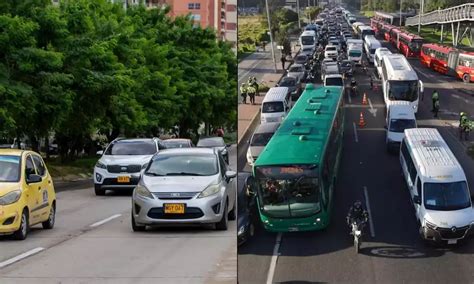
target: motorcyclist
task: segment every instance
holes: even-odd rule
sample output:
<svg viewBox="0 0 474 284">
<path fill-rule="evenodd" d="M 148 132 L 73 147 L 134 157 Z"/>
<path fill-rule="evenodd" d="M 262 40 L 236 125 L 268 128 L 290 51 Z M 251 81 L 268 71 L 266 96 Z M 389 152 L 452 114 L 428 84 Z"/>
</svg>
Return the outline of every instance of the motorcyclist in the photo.
<svg viewBox="0 0 474 284">
<path fill-rule="evenodd" d="M 460 123 L 459 127 L 460 131 L 460 137 L 462 140 L 462 135 L 464 132 L 465 136 L 465 139 L 468 140 L 468 136 L 471 129 L 471 122 L 468 117 L 467 114 L 468 113 L 462 112 L 460 114 Z"/>
<path fill-rule="evenodd" d="M 354 77 L 353 79 L 352 77 L 350 85 L 351 86 L 352 94 L 355 95 L 356 95 L 357 87 L 357 83 Z"/>
<path fill-rule="evenodd" d="M 367 211 L 363 208 L 361 200 L 357 200 L 350 208 L 347 217 L 346 216 L 346 221 L 349 226 L 355 221 L 358 225 L 363 224 L 365 224 L 368 220 L 368 215 Z"/>
</svg>

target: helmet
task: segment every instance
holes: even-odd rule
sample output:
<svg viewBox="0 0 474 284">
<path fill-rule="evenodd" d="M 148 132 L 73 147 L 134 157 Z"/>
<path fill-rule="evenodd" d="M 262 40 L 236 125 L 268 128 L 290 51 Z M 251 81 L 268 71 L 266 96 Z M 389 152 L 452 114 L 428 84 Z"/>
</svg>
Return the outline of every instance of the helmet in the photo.
<svg viewBox="0 0 474 284">
<path fill-rule="evenodd" d="M 467 115 L 465 112 L 461 112 L 460 115 L 461 117 Z"/>
<path fill-rule="evenodd" d="M 354 204 L 354 209 L 361 209 L 362 205 L 362 202 L 359 200 L 357 200 Z"/>
</svg>

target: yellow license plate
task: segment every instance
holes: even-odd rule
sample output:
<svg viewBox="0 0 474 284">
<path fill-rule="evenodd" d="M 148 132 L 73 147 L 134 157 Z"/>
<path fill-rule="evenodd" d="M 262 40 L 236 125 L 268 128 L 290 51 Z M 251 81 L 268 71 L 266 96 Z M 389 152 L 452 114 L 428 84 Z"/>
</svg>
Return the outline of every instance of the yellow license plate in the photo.
<svg viewBox="0 0 474 284">
<path fill-rule="evenodd" d="M 130 177 L 128 176 L 119 176 L 117 179 L 118 182 L 121 183 L 129 183 L 130 181 Z"/>
<path fill-rule="evenodd" d="M 185 204 L 164 204 L 164 213 L 167 214 L 184 214 L 185 212 Z"/>
</svg>

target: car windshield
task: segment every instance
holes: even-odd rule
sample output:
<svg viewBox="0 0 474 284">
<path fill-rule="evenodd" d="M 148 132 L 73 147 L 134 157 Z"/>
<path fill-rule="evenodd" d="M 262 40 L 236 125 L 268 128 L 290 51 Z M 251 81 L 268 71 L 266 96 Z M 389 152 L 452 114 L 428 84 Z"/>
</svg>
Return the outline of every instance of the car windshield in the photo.
<svg viewBox="0 0 474 284">
<path fill-rule="evenodd" d="M 336 47 L 334 46 L 328 46 L 326 49 L 326 51 L 336 51 Z"/>
<path fill-rule="evenodd" d="M 343 82 L 342 78 L 326 78 L 325 81 L 325 85 L 328 86 L 343 86 L 344 83 Z"/>
<path fill-rule="evenodd" d="M 0 155 L 0 182 L 18 182 L 20 178 L 20 156 Z"/>
<path fill-rule="evenodd" d="M 125 141 L 119 141 L 110 145 L 106 150 L 105 155 L 152 155 L 157 152 L 157 148 L 155 142 L 151 141 L 129 141 L 123 140 Z"/>
<path fill-rule="evenodd" d="M 158 154 L 155 158 L 153 158 L 145 174 L 149 176 L 207 176 L 216 175 L 218 172 L 217 157 L 212 154 L 175 154 L 171 155 L 167 154 L 162 155 Z"/>
<path fill-rule="evenodd" d="M 349 56 L 352 57 L 360 57 L 362 55 L 361 51 L 357 50 L 352 50 L 349 52 Z"/>
<path fill-rule="evenodd" d="M 251 146 L 266 146 L 270 139 L 272 138 L 273 134 L 274 133 L 255 133 L 252 138 L 250 145 Z"/>
<path fill-rule="evenodd" d="M 320 192 L 318 175 L 315 166 L 305 165 L 297 165 L 293 166 L 283 166 L 261 167 L 257 167 L 258 195 L 263 213 L 272 217 L 301 217 L 314 215 L 320 211 Z"/>
<path fill-rule="evenodd" d="M 459 182 L 445 183 L 424 183 L 424 200 L 425 208 L 431 210 L 441 210 L 445 211 L 454 210 L 458 210 L 470 207 L 471 206 L 470 195 L 467 184 L 464 180 Z"/>
<path fill-rule="evenodd" d="M 198 147 L 222 147 L 226 145 L 222 137 L 212 137 L 214 138 L 210 138 L 200 139 L 197 144 Z"/>
<path fill-rule="evenodd" d="M 295 61 L 302 62 L 306 62 L 308 58 L 306 55 L 300 55 L 296 57 L 295 60 Z"/>
<path fill-rule="evenodd" d="M 174 148 L 186 148 L 191 147 L 190 143 L 187 141 L 183 140 L 181 141 L 175 140 L 169 141 L 171 140 L 166 140 L 162 141 L 162 143 L 165 147 L 165 148 L 169 149 Z"/>
<path fill-rule="evenodd" d="M 405 129 L 416 128 L 416 124 L 415 120 L 411 119 L 391 119 L 390 122 L 390 126 L 389 131 L 392 132 L 403 133 Z"/>
<path fill-rule="evenodd" d="M 284 110 L 283 102 L 279 102 L 278 101 L 274 102 L 267 102 L 263 103 L 262 108 L 262 113 L 270 113 L 283 112 Z"/>
<path fill-rule="evenodd" d="M 303 70 L 302 66 L 294 66 L 288 69 L 290 70 L 288 72 L 292 73 L 299 72 L 303 72 Z"/>
<path fill-rule="evenodd" d="M 416 81 L 389 81 L 389 99 L 392 100 L 396 100 L 407 101 L 412 102 L 417 100 L 418 98 L 418 92 L 417 88 L 418 86 L 418 82 Z"/>
<path fill-rule="evenodd" d="M 303 36 L 302 35 L 301 40 L 302 45 L 313 45 L 315 41 L 313 36 Z"/>
<path fill-rule="evenodd" d="M 279 86 L 284 87 L 292 87 L 296 85 L 296 79 L 289 77 L 287 77 L 283 79 L 282 80 L 279 85 Z"/>
</svg>

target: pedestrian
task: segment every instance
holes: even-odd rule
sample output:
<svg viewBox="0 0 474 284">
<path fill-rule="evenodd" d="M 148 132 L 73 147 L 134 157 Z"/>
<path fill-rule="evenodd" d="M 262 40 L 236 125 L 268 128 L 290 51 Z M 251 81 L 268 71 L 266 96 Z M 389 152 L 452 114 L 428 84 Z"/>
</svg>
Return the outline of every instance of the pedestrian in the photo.
<svg viewBox="0 0 474 284">
<path fill-rule="evenodd" d="M 282 69 L 285 70 L 285 65 L 286 59 L 285 54 L 282 54 L 281 57 Z"/>
<path fill-rule="evenodd" d="M 259 85 L 257 81 L 257 78 L 255 77 L 253 77 L 252 87 L 256 88 L 255 89 L 255 94 L 256 96 L 259 92 Z"/>
<path fill-rule="evenodd" d="M 245 83 L 242 83 L 240 87 L 240 90 L 242 99 L 242 103 L 245 104 L 246 104 L 247 92 L 247 87 Z"/>
<path fill-rule="evenodd" d="M 434 90 L 432 94 L 432 112 L 436 111 L 435 110 L 435 102 L 438 101 L 439 101 L 439 95 L 437 91 L 438 90 Z"/>
<path fill-rule="evenodd" d="M 438 117 L 439 107 L 439 100 L 436 100 L 434 104 L 434 117 L 436 118 Z"/>
<path fill-rule="evenodd" d="M 266 46 L 266 42 L 264 41 L 263 40 L 262 45 L 263 51 L 265 51 Z"/>
<path fill-rule="evenodd" d="M 250 98 L 250 102 L 253 106 L 255 104 L 255 100 L 256 90 L 252 85 L 249 85 L 247 88 L 247 92 Z"/>
<path fill-rule="evenodd" d="M 224 137 L 224 131 L 222 127 L 219 127 L 216 131 L 217 136 L 220 137 Z"/>
</svg>

